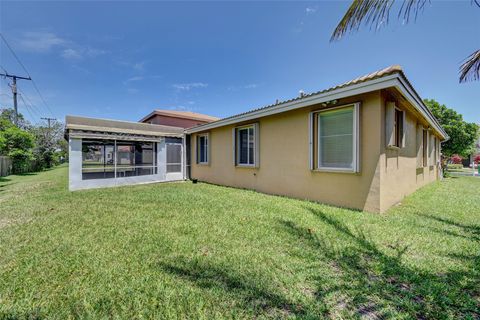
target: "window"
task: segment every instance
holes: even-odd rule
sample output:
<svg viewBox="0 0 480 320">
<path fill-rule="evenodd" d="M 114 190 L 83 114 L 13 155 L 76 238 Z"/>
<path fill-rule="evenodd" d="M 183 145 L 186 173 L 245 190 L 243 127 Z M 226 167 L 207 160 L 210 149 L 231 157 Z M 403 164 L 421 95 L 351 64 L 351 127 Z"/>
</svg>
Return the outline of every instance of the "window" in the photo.
<svg viewBox="0 0 480 320">
<path fill-rule="evenodd" d="M 149 175 L 157 173 L 156 154 L 156 143 L 149 142 L 121 141 L 84 140 L 82 143 L 82 180 L 95 179 Z"/>
<path fill-rule="evenodd" d="M 258 166 L 258 124 L 251 125 L 235 128 L 235 164 L 239 166 L 249 166 L 253 167 Z"/>
<path fill-rule="evenodd" d="M 435 136 L 432 134 L 430 134 L 429 137 L 429 165 L 431 166 L 435 165 L 435 144 L 436 144 L 435 140 Z"/>
<path fill-rule="evenodd" d="M 209 140 L 208 142 L 209 135 L 207 134 L 202 134 L 197 136 L 197 163 L 202 164 L 208 164 L 209 162 Z"/>
<path fill-rule="evenodd" d="M 402 142 L 403 138 L 403 134 L 404 126 L 403 122 L 404 120 L 404 112 L 400 110 L 396 109 L 395 110 L 395 146 L 400 148 L 403 144 Z"/>
<path fill-rule="evenodd" d="M 322 170 L 345 171 L 358 172 L 358 150 L 359 104 L 356 104 L 325 111 L 318 112 L 315 117 L 316 119 L 314 126 L 317 132 L 316 137 L 317 141 L 316 148 L 317 151 L 315 155 L 317 159 L 316 164 L 316 169 Z"/>
<path fill-rule="evenodd" d="M 425 167 L 429 164 L 427 162 L 428 156 L 427 152 L 428 148 L 428 131 L 427 129 L 423 129 L 423 144 L 422 142 L 423 148 L 422 152 L 423 162 L 423 167 Z"/>
<path fill-rule="evenodd" d="M 394 102 L 387 102 L 386 107 L 386 119 L 385 123 L 386 135 L 387 147 L 401 148 L 405 147 L 405 112 L 401 110 L 396 107 Z"/>
</svg>

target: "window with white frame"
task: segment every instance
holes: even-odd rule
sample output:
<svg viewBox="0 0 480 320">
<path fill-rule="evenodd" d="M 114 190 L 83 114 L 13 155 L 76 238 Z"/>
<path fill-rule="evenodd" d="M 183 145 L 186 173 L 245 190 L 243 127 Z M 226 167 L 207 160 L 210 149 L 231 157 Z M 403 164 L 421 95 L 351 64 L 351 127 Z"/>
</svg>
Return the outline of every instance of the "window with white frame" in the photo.
<svg viewBox="0 0 480 320">
<path fill-rule="evenodd" d="M 258 124 L 254 124 L 245 126 L 234 128 L 235 142 L 235 164 L 238 166 L 249 166 L 254 167 L 258 166 Z"/>
<path fill-rule="evenodd" d="M 314 128 L 316 127 L 316 155 L 316 169 L 323 170 L 358 172 L 359 166 L 358 152 L 359 148 L 359 103 L 349 105 L 340 107 L 330 110 L 321 111 L 315 114 L 315 119 Z"/>
<path fill-rule="evenodd" d="M 209 137 L 208 133 L 204 133 L 206 134 L 201 134 L 197 136 L 197 163 L 202 164 L 208 164 L 209 162 Z"/>
<path fill-rule="evenodd" d="M 386 116 L 385 123 L 386 137 L 387 147 L 404 148 L 406 139 L 405 134 L 406 127 L 405 118 L 405 112 L 396 107 L 395 102 L 386 102 Z"/>
</svg>

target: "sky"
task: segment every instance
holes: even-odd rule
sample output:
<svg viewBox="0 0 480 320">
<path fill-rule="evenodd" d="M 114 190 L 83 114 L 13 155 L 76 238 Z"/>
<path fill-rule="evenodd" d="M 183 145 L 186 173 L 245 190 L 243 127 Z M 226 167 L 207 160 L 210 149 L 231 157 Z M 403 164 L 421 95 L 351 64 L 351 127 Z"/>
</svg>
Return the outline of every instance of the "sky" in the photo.
<svg viewBox="0 0 480 320">
<path fill-rule="evenodd" d="M 463 59 L 480 47 L 480 10 L 468 1 L 437 1 L 433 0 L 415 20 L 407 24 L 398 19 L 396 10 L 392 11 L 388 25 L 378 30 L 366 27 L 333 43 L 329 41 L 332 32 L 348 7 L 350 2 L 341 1 L 299 2 L 100 2 L 0 2 L 0 31 L 25 66 L 39 90 L 39 95 L 31 81 L 19 80 L 18 85 L 20 89 L 19 110 L 31 122 L 38 123 L 41 117 L 54 117 L 62 121 L 66 115 L 73 115 L 133 121 L 137 121 L 154 109 L 187 110 L 220 117 L 228 116 L 298 96 L 299 90 L 312 93 L 394 64 L 399 64 L 422 98 L 432 98 L 463 114 L 465 120 L 480 123 L 480 81 L 458 84 L 458 69 Z M 10 73 L 21 75 L 26 73 L 4 44 L 0 43 L 0 65 Z M 0 108 L 13 105 L 8 79 L 0 79 Z"/>
</svg>

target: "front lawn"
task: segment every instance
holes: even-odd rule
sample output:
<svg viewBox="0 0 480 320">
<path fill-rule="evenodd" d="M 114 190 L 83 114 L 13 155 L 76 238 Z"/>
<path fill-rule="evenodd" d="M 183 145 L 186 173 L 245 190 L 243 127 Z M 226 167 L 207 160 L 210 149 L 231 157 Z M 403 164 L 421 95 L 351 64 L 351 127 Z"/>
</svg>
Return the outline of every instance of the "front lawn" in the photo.
<svg viewBox="0 0 480 320">
<path fill-rule="evenodd" d="M 73 192 L 67 192 L 67 167 L 62 167 L 38 174 L 0 178 L 0 319 L 33 318 L 126 318 L 303 318 L 425 318 L 478 319 L 480 315 L 480 179 L 467 177 L 449 179 L 425 187 L 385 214 L 364 213 L 307 202 L 200 183 L 166 183 Z"/>
</svg>

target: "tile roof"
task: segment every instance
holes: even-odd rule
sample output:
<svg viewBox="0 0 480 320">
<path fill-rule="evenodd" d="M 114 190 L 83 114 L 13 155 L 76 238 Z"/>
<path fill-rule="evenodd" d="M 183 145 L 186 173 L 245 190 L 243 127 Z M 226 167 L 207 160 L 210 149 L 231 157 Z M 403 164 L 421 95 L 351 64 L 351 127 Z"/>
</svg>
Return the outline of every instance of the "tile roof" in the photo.
<svg viewBox="0 0 480 320">
<path fill-rule="evenodd" d="M 372 80 L 395 73 L 399 73 L 404 74 L 400 65 L 393 65 L 388 67 L 368 74 L 354 79 L 339 85 L 322 90 L 311 93 L 306 94 L 290 99 L 282 101 L 277 101 L 276 103 L 257 108 L 241 113 L 217 120 L 224 120 L 233 118 L 255 112 L 261 110 L 272 108 L 285 103 L 288 103 L 306 98 L 315 95 L 324 93 L 352 85 Z"/>
<path fill-rule="evenodd" d="M 190 119 L 208 122 L 219 120 L 220 118 L 215 117 L 203 114 L 187 111 L 168 110 L 156 109 L 151 113 L 140 120 L 140 122 L 142 122 L 150 118 L 155 115 L 164 115 L 169 116 L 186 119 Z"/>
</svg>

